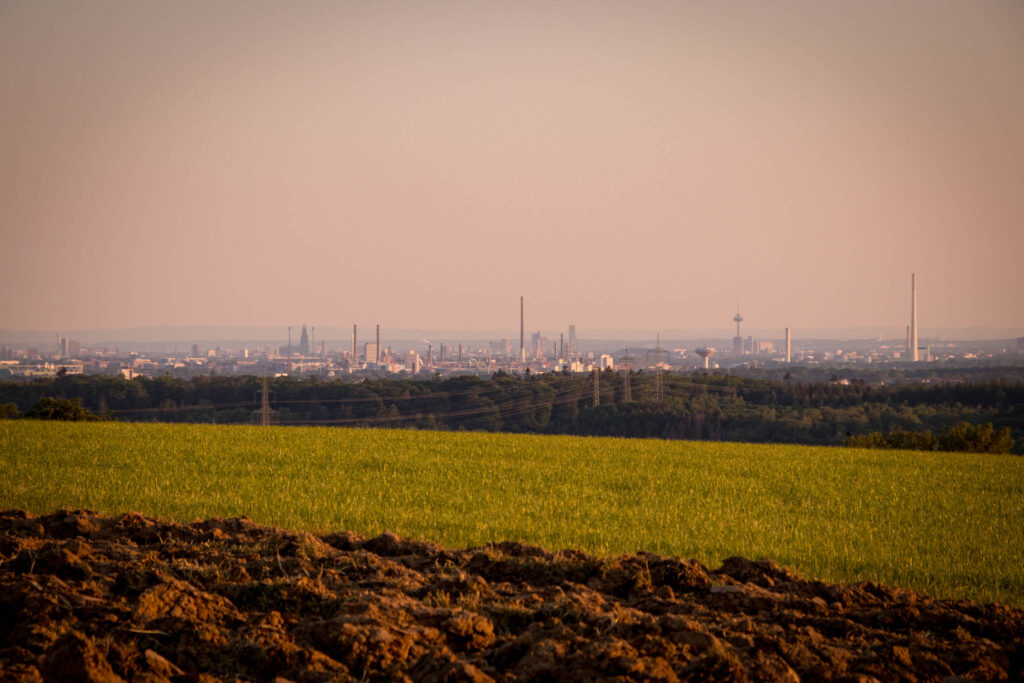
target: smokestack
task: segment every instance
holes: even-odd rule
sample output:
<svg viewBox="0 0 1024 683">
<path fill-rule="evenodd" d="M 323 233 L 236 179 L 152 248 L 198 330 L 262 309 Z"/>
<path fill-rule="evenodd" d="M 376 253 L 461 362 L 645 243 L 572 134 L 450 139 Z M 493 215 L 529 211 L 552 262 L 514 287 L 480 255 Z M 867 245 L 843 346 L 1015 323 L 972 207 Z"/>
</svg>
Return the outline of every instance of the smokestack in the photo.
<svg viewBox="0 0 1024 683">
<path fill-rule="evenodd" d="M 791 363 L 791 331 L 790 327 L 786 327 L 785 330 L 786 361 L 787 364 Z"/>
<path fill-rule="evenodd" d="M 358 361 L 357 342 L 357 325 L 353 323 L 352 342 L 352 359 L 354 363 Z"/>
<path fill-rule="evenodd" d="M 906 350 L 909 355 L 911 348 L 911 331 L 910 325 L 907 325 L 906 330 Z"/>
<path fill-rule="evenodd" d="M 375 362 L 379 363 L 381 358 L 380 335 L 380 324 L 378 323 L 376 327 L 376 357 Z"/>
<path fill-rule="evenodd" d="M 915 362 L 919 361 L 918 352 L 917 308 L 916 289 L 916 274 L 912 273 L 912 299 L 911 322 L 911 359 Z"/>
<path fill-rule="evenodd" d="M 520 358 L 521 362 L 526 363 L 525 337 L 524 316 L 524 297 L 521 295 L 521 331 Z"/>
<path fill-rule="evenodd" d="M 458 359 L 458 367 L 460 368 L 462 367 L 463 359 L 463 349 L 462 344 L 463 343 L 459 342 Z"/>
<path fill-rule="evenodd" d="M 564 359 L 564 334 L 560 332 L 559 350 L 558 359 Z"/>
<path fill-rule="evenodd" d="M 288 355 L 291 355 L 292 351 L 291 325 L 288 328 Z"/>
</svg>

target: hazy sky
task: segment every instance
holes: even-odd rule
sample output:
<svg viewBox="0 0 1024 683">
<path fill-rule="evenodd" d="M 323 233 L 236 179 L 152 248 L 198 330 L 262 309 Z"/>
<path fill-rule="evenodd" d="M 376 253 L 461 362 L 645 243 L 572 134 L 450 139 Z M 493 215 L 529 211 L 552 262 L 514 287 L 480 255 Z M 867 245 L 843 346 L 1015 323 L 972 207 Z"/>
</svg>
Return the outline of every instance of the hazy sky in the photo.
<svg viewBox="0 0 1024 683">
<path fill-rule="evenodd" d="M 7 0 L 0 13 L 0 328 L 51 329 L 197 324 L 256 325 L 380 323 L 390 327 L 517 329 L 519 296 L 525 295 L 530 329 L 715 328 L 730 334 L 736 303 L 753 328 L 907 324 L 911 270 L 918 273 L 921 326 L 1024 326 L 1024 3 L 1014 2 L 490 2 L 43 2 Z"/>
</svg>

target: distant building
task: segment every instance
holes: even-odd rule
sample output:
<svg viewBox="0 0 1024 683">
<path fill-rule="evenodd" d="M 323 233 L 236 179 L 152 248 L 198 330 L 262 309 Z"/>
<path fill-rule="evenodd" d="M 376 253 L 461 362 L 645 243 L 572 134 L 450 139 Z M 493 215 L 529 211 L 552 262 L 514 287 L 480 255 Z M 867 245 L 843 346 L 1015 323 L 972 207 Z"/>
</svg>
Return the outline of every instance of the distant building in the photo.
<svg viewBox="0 0 1024 683">
<path fill-rule="evenodd" d="M 421 357 L 414 351 L 409 351 L 407 356 L 406 367 L 409 372 L 415 374 L 419 373 L 421 369 Z"/>
<path fill-rule="evenodd" d="M 364 344 L 364 358 L 367 363 L 376 363 L 378 357 L 377 344 L 374 342 L 368 342 Z"/>
<path fill-rule="evenodd" d="M 546 340 L 541 335 L 540 331 L 538 331 L 532 335 L 531 342 L 531 347 L 534 351 L 534 355 L 537 360 L 540 360 L 544 358 L 543 350 Z"/>
<path fill-rule="evenodd" d="M 306 356 L 309 355 L 310 349 L 310 343 L 306 325 L 303 324 L 300 337 L 299 350 L 300 355 Z"/>
<path fill-rule="evenodd" d="M 614 369 L 614 360 L 612 356 L 608 354 L 601 354 L 599 361 L 599 366 L 601 370 Z"/>
</svg>

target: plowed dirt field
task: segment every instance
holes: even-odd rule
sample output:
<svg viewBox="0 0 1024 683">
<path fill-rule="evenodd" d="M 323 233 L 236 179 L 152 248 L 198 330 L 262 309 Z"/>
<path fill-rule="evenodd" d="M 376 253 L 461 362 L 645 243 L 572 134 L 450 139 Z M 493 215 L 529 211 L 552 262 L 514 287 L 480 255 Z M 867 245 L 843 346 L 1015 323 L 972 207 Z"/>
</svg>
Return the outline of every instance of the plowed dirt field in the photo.
<svg viewBox="0 0 1024 683">
<path fill-rule="evenodd" d="M 107 518 L 88 511 L 62 511 L 44 516 L 9 510 L 0 514 L 0 680 L 18 680 L 294 680 L 678 680 L 958 680 L 1017 680 L 1024 666 L 1024 610 L 939 599 L 873 584 L 833 585 L 804 580 L 766 560 L 728 559 L 714 572 L 696 562 L 644 554 L 606 560 L 574 552 L 552 552 L 511 542 L 458 551 L 386 534 L 368 539 L 349 533 L 299 534 L 256 525 L 248 519 L 211 519 L 182 526 L 133 514 Z"/>
</svg>

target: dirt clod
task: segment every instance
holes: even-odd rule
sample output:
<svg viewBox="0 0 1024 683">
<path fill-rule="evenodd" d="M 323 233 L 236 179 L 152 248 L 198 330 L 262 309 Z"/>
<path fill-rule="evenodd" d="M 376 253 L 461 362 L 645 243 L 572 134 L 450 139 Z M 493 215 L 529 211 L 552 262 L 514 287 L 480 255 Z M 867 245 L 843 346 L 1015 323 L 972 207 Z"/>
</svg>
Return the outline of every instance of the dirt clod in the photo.
<svg viewBox="0 0 1024 683">
<path fill-rule="evenodd" d="M 535 680 L 771 681 L 1017 680 L 1024 674 L 1024 611 L 1003 606 L 945 600 L 869 583 L 841 586 L 806 580 L 766 559 L 729 558 L 714 572 L 696 562 L 645 554 L 604 560 L 571 550 L 555 553 L 509 541 L 461 551 L 384 534 L 369 539 L 344 531 L 315 537 L 261 526 L 246 518 L 198 520 L 188 525 L 168 523 L 133 513 L 107 518 L 87 510 L 63 510 L 42 517 L 21 511 L 0 511 L 0 680 L 149 681 L 277 680 L 281 681 L 376 680 L 488 681 Z"/>
</svg>

